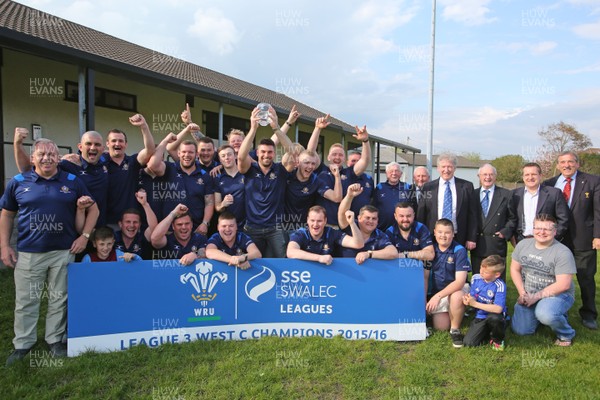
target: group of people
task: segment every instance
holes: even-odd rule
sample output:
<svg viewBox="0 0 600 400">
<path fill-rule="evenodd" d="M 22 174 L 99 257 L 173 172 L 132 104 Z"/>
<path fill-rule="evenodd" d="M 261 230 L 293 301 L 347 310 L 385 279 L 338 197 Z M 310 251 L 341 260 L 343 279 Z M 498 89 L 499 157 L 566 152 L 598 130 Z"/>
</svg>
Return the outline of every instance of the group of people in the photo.
<svg viewBox="0 0 600 400">
<path fill-rule="evenodd" d="M 596 330 L 595 286 L 596 250 L 600 244 L 600 178 L 579 171 L 578 155 L 568 152 L 558 157 L 559 176 L 542 183 L 540 166 L 532 162 L 523 166 L 524 187 L 510 191 L 495 185 L 497 171 L 489 163 L 479 168 L 480 189 L 454 175 L 458 159 L 452 154 L 441 154 L 436 161 L 440 178 L 432 181 L 426 167 L 415 167 L 412 185 L 401 181 L 402 167 L 394 161 L 385 167 L 387 180 L 377 185 L 366 171 L 372 160 L 367 127 L 355 128 L 361 151 L 345 152 L 341 143 L 330 146 L 325 166 L 316 151 L 321 131 L 329 125 L 329 115 L 318 118 L 306 148 L 290 140 L 286 134 L 300 116 L 294 106 L 282 127 L 274 108 L 270 108 L 268 121 L 274 136 L 260 140 L 253 149 L 261 117 L 259 108 L 251 112 L 249 133 L 231 129 L 227 143 L 215 149 L 213 140 L 202 135 L 187 106 L 181 115 L 185 128 L 177 134 L 169 133 L 157 145 L 143 116 L 138 113 L 128 120 L 141 131 L 145 148 L 135 154 L 127 155 L 127 134 L 117 129 L 108 132 L 105 154 L 102 135 L 94 130 L 84 133 L 78 146 L 79 154 L 60 157 L 56 144 L 48 139 L 36 139 L 29 157 L 22 145 L 29 131 L 16 127 L 14 144 L 15 159 L 21 173 L 10 181 L 0 202 L 0 247 L 3 264 L 15 268 L 16 301 L 14 351 L 8 358 L 7 365 L 23 358 L 37 341 L 36 331 L 40 296 L 30 295 L 30 287 L 48 291 L 49 303 L 45 338 L 55 356 L 66 355 L 66 265 L 73 260 L 130 262 L 139 259 L 178 259 L 182 265 L 191 265 L 198 258 L 215 259 L 240 268 L 250 268 L 249 261 L 258 258 L 298 258 L 330 265 L 335 257 L 353 257 L 359 266 L 371 259 L 411 258 L 423 261 L 426 308 L 435 329 L 450 330 L 453 346 L 478 345 L 490 340 L 493 347 L 502 350 L 506 320 L 506 294 L 505 273 L 508 239 L 516 245 L 510 265 L 511 277 L 520 296 L 511 321 L 516 334 L 532 334 L 540 322 L 555 330 L 558 346 L 570 345 L 575 333 L 565 317 L 574 300 L 572 276 L 577 272 L 583 303 L 580 313 L 586 327 Z M 460 328 L 466 307 L 478 309 L 472 325 L 463 339 Z M 17 215 L 17 254 L 9 244 L 13 223 Z M 276 162 L 278 145 L 283 149 L 280 163 Z M 466 281 L 472 271 L 471 286 Z"/>
</svg>

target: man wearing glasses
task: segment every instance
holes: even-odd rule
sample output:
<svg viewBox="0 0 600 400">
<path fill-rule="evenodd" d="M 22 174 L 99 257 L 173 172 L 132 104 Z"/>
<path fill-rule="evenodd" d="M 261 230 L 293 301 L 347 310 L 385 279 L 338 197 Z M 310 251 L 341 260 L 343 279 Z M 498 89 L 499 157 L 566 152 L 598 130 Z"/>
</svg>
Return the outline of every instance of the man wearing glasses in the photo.
<svg viewBox="0 0 600 400">
<path fill-rule="evenodd" d="M 562 347 L 571 346 L 576 331 L 570 326 L 566 315 L 574 302 L 574 291 L 573 276 L 576 272 L 574 257 L 568 248 L 556 240 L 557 227 L 556 218 L 546 214 L 538 214 L 535 218 L 533 224 L 533 238 L 528 238 L 519 242 L 513 251 L 510 271 L 512 279 L 519 296 L 514 308 L 514 314 L 512 322 L 512 331 L 518 335 L 529 335 L 534 334 L 539 324 L 547 325 L 553 330 L 557 337 L 554 344 Z"/>
</svg>

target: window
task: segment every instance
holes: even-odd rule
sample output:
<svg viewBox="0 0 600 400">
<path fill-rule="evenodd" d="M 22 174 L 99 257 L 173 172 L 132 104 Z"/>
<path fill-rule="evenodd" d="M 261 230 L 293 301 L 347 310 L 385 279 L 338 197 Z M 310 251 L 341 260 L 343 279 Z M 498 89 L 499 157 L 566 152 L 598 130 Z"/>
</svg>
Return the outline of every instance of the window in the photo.
<svg viewBox="0 0 600 400">
<path fill-rule="evenodd" d="M 134 95 L 98 87 L 95 87 L 95 106 L 102 107 L 111 108 L 126 111 L 137 112 L 137 97 Z M 65 100 L 77 102 L 78 100 L 78 83 L 71 81 L 65 81 Z"/>
<path fill-rule="evenodd" d="M 238 129 L 246 133 L 250 130 L 250 120 L 233 116 L 223 115 L 223 128 L 224 140 L 227 140 L 226 134 L 232 129 Z M 219 114 L 214 112 L 204 111 L 203 114 L 203 123 L 205 124 L 206 130 L 205 135 L 214 139 L 218 139 L 219 121 Z"/>
</svg>

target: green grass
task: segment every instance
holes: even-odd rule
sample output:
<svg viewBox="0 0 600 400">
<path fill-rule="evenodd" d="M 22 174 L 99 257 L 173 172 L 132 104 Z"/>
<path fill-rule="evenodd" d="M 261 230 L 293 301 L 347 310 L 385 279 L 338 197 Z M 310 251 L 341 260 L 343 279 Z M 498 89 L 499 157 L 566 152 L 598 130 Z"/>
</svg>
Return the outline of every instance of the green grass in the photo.
<svg viewBox="0 0 600 400">
<path fill-rule="evenodd" d="M 349 341 L 337 337 L 333 339 L 309 338 L 264 338 L 259 340 L 194 342 L 186 344 L 165 345 L 155 349 L 136 347 L 126 351 L 106 354 L 87 353 L 74 359 L 53 360 L 46 355 L 47 348 L 43 340 L 43 318 L 38 326 L 39 340 L 34 349 L 36 356 L 10 368 L 0 367 L 0 399 L 169 399 L 375 399 L 587 399 L 600 398 L 600 376 L 597 365 L 600 352 L 600 333 L 583 328 L 577 313 L 580 303 L 579 298 L 569 314 L 571 323 L 578 333 L 572 348 L 552 347 L 554 336 L 549 328 L 542 327 L 535 336 L 517 337 L 508 329 L 505 352 L 495 352 L 488 347 L 453 349 L 447 332 L 438 332 L 425 341 L 415 343 L 399 342 Z M 0 363 L 12 350 L 14 295 L 13 272 L 0 271 Z M 509 312 L 516 299 L 514 288 L 509 280 Z M 469 321 L 465 320 L 463 324 L 464 331 Z"/>
</svg>

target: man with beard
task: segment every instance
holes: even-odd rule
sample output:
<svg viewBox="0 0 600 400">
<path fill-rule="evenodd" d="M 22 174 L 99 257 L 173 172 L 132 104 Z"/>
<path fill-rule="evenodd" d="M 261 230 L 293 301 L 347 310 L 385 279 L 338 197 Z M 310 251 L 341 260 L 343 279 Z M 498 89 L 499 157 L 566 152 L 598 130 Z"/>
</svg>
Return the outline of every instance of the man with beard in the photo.
<svg viewBox="0 0 600 400">
<path fill-rule="evenodd" d="M 396 204 L 400 202 L 410 202 L 415 210 L 417 205 L 415 198 L 414 189 L 411 185 L 400 181 L 403 173 L 400 164 L 396 162 L 392 162 L 387 164 L 385 169 L 387 178 L 386 182 L 379 183 L 375 188 L 373 195 L 373 204 L 380 212 L 378 229 L 385 230 L 394 224 L 394 212 Z"/>
<path fill-rule="evenodd" d="M 151 236 L 151 242 L 154 249 L 152 259 L 179 259 L 180 264 L 186 266 L 191 264 L 198 258 L 205 258 L 206 237 L 193 231 L 192 226 L 192 220 L 188 212 L 188 207 L 183 204 L 179 204 L 156 227 Z M 172 233 L 168 232 L 172 228 Z"/>
<path fill-rule="evenodd" d="M 364 244 L 361 233 L 355 221 L 353 212 L 348 210 L 343 217 L 347 222 L 352 232 L 352 236 L 333 228 L 327 226 L 327 218 L 325 209 L 320 206 L 314 206 L 309 209 L 307 220 L 307 227 L 299 229 L 291 235 L 287 248 L 287 257 L 290 258 L 312 261 L 316 261 L 322 264 L 331 265 L 333 261 L 333 253 L 339 253 L 339 247 L 358 249 L 362 248 Z"/>
<path fill-rule="evenodd" d="M 220 147 L 218 151 L 219 160 L 223 168 L 220 174 L 216 176 L 214 180 L 215 192 L 215 208 L 218 213 L 229 212 L 234 215 L 240 232 L 244 226 L 246 221 L 245 198 L 244 176 L 240 173 L 236 162 L 237 160 L 234 147 L 227 144 Z"/>
<path fill-rule="evenodd" d="M 358 217 L 358 221 L 357 225 L 365 245 L 360 249 L 343 248 L 341 253 L 342 257 L 354 257 L 358 265 L 363 264 L 368 258 L 381 259 L 393 259 L 398 257 L 398 253 L 387 235 L 382 231 L 377 229 L 379 214 L 378 209 L 371 205 L 366 205 L 361 207 Z M 348 192 L 340 204 L 338 212 L 338 219 L 341 231 L 348 229 L 348 222 L 343 218 L 347 211 L 350 210 L 352 201 L 360 195 L 363 189 L 358 183 L 348 186 Z"/>
<path fill-rule="evenodd" d="M 238 154 L 238 166 L 240 173 L 244 174 L 246 202 L 246 224 L 243 231 L 250 236 L 264 256 L 268 258 L 284 258 L 286 253 L 286 246 L 284 232 L 278 224 L 283 216 L 284 206 L 285 187 L 288 174 L 294 168 L 292 163 L 283 164 L 274 162 L 275 154 L 275 145 L 271 139 L 261 139 L 257 149 L 257 162 L 253 162 L 249 154 L 253 142 L 259 125 L 259 109 L 255 108 L 252 112 L 250 120 L 251 125 L 249 133 L 244 139 Z M 286 152 L 293 146 L 291 140 L 281 132 L 275 110 L 271 107 L 269 111 L 269 124 L 278 137 Z"/>
<path fill-rule="evenodd" d="M 159 194 L 167 204 L 177 200 L 188 207 L 190 216 L 193 222 L 193 227 L 196 232 L 206 236 L 214 210 L 214 191 L 213 180 L 209 174 L 201 168 L 197 159 L 196 143 L 190 140 L 186 140 L 180 143 L 177 154 L 179 162 L 171 163 L 163 161 L 164 143 L 168 149 L 172 143 L 169 134 L 157 148 L 148 165 L 149 169 L 166 183 L 164 191 Z"/>
<path fill-rule="evenodd" d="M 207 243 L 206 250 L 206 258 L 217 260 L 242 269 L 246 269 L 251 266 L 249 261 L 258 258 L 263 257 L 257 247 L 249 236 L 242 232 L 238 232 L 237 227 L 238 226 L 235 217 L 232 213 L 226 211 L 218 216 L 217 232 L 210 237 Z"/>
</svg>

